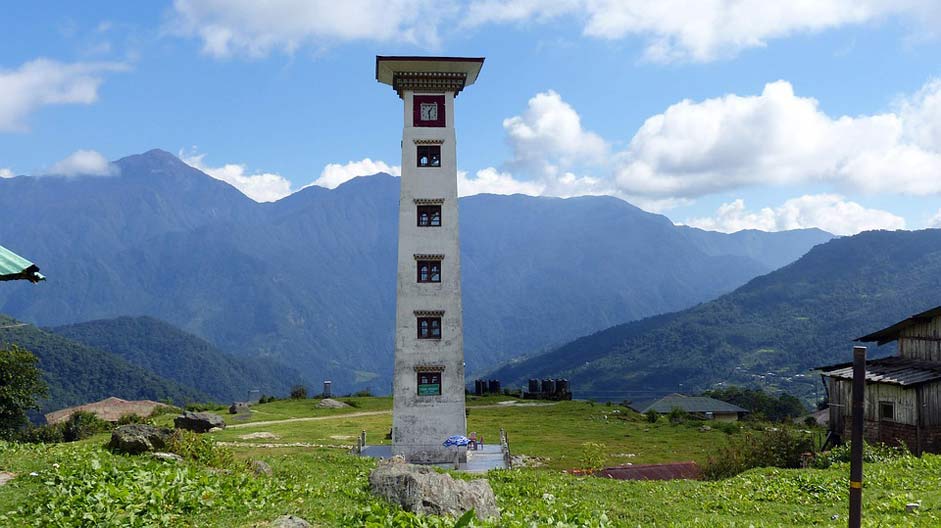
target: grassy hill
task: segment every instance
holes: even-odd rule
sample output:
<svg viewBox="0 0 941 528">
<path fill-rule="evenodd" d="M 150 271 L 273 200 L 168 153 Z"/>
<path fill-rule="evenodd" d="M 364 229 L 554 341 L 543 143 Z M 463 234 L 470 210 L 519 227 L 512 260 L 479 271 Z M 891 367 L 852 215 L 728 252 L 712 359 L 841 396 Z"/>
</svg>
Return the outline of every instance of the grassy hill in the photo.
<svg viewBox="0 0 941 528">
<path fill-rule="evenodd" d="M 41 402 L 42 413 L 65 407 L 99 400 L 111 396 L 129 399 L 171 400 L 177 404 L 211 399 L 205 393 L 159 376 L 143 368 L 136 366 L 113 354 L 75 342 L 62 336 L 22 323 L 4 315 L 0 315 L 0 347 L 11 344 L 19 345 L 36 355 L 45 380 L 49 387 L 49 397 Z"/>
<path fill-rule="evenodd" d="M 818 245 L 795 263 L 753 280 L 729 294 L 690 309 L 616 326 L 574 341 L 548 353 L 512 363 L 489 375 L 508 384 L 525 384 L 526 378 L 567 377 L 578 395 L 629 399 L 675 391 L 692 392 L 727 383 L 778 387 L 813 398 L 817 379 L 807 371 L 812 367 L 849 359 L 853 339 L 941 303 L 941 229 L 920 231 L 868 232 Z M 893 353 L 892 345 L 869 351 L 873 356 Z"/>
<path fill-rule="evenodd" d="M 240 358 L 224 353 L 206 341 L 162 321 L 149 317 L 121 317 L 50 328 L 49 331 L 94 348 L 114 354 L 130 363 L 185 386 L 193 387 L 217 401 L 240 401 L 245 399 L 248 390 L 257 389 L 268 395 L 287 395 L 293 385 L 304 384 L 304 378 L 295 370 L 284 366 L 274 361 L 255 358 Z"/>
<path fill-rule="evenodd" d="M 349 455 L 335 438 L 357 433 L 364 423 L 362 413 L 387 413 L 390 400 L 359 398 L 345 400 L 356 406 L 345 409 L 316 409 L 312 400 L 277 402 L 255 406 L 251 424 L 211 435 L 221 439 L 259 431 L 287 434 L 291 427 L 303 424 L 311 431 L 306 437 L 298 427 L 296 437 L 246 441 L 253 445 L 231 447 L 237 460 L 265 460 L 275 471 L 271 477 L 255 477 L 241 465 L 222 472 L 202 462 L 165 463 L 146 457 L 115 455 L 101 448 L 105 435 L 74 444 L 27 446 L 0 442 L 0 468 L 23 474 L 0 491 L 0 525 L 40 525 L 261 527 L 282 514 L 295 514 L 323 527 L 454 527 L 454 519 L 411 515 L 370 495 L 367 477 L 376 461 Z M 577 450 L 582 441 L 605 442 L 610 461 L 686 460 L 700 457 L 695 450 L 714 450 L 726 433 L 700 431 L 699 424 L 650 424 L 625 408 L 574 402 L 542 407 L 495 406 L 496 399 L 469 400 L 469 426 L 484 431 L 492 424 L 521 428 L 510 435 L 514 452 L 552 460 L 557 451 L 571 454 L 573 461 L 547 467 L 491 471 L 487 475 L 504 518 L 498 523 L 473 523 L 477 528 L 586 527 L 686 526 L 713 527 L 846 526 L 848 466 L 844 462 L 825 469 L 756 469 L 722 481 L 619 481 L 562 473 L 558 467 L 578 467 Z M 937 485 L 941 457 L 930 455 L 867 464 L 864 517 L 870 526 L 937 526 L 941 520 L 941 489 Z M 290 440 L 312 443 L 330 438 L 338 448 L 287 446 Z M 906 502 L 921 502 L 918 514 L 905 513 Z M 614 418 L 613 410 L 621 410 L 625 419 Z M 296 421 L 271 423 L 271 418 Z M 27 476 L 34 470 L 40 478 Z"/>
</svg>

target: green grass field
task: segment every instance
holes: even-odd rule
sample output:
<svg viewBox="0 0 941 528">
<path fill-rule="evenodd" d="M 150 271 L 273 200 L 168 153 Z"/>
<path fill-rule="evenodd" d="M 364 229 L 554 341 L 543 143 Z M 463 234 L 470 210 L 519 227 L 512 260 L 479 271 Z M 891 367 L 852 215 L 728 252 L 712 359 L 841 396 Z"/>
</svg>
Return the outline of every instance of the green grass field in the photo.
<svg viewBox="0 0 941 528">
<path fill-rule="evenodd" d="M 547 467 L 493 471 L 488 475 L 504 517 L 499 523 L 478 523 L 474 526 L 540 527 L 613 526 L 845 526 L 848 468 L 842 463 L 825 470 L 756 469 L 724 481 L 623 482 L 566 474 L 558 470 L 578 466 L 582 442 L 604 442 L 608 464 L 704 459 L 733 435 L 716 430 L 700 432 L 701 421 L 688 424 L 649 423 L 623 407 L 574 402 L 538 407 L 495 407 L 497 400 L 469 401 L 469 428 L 496 440 L 499 427 L 507 429 L 514 452 L 548 459 Z M 147 457 L 115 455 L 102 448 L 108 437 L 102 434 L 80 443 L 43 446 L 0 443 L 0 469 L 22 475 L 0 489 L 0 526 L 158 526 L 261 527 L 283 513 L 299 514 L 316 526 L 436 527 L 453 525 L 455 520 L 409 515 L 369 495 L 367 475 L 374 463 L 336 448 L 234 447 L 238 460 L 261 459 L 274 468 L 273 477 L 255 477 L 239 466 L 223 472 L 192 461 L 179 464 L 157 462 Z M 251 432 L 270 432 L 280 438 L 247 442 L 275 444 L 291 442 L 347 444 L 364 428 L 370 439 L 381 438 L 391 423 L 389 398 L 351 399 L 357 406 L 340 410 L 315 409 L 315 400 L 282 401 L 256 406 L 248 424 L 212 435 L 220 440 L 244 442 L 237 437 Z M 941 457 L 927 456 L 866 465 L 865 526 L 941 526 Z M 905 513 L 906 502 L 922 502 L 918 513 Z M 306 420 L 263 424 L 288 419 Z"/>
</svg>

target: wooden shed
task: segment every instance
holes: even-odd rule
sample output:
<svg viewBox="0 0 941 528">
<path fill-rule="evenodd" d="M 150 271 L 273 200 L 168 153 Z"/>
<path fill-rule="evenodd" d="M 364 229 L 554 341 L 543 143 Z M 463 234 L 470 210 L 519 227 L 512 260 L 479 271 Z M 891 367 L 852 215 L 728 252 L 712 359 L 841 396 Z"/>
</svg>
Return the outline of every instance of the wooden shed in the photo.
<svg viewBox="0 0 941 528">
<path fill-rule="evenodd" d="M 913 452 L 919 455 L 924 452 L 941 453 L 941 305 L 908 318 L 889 327 L 856 339 L 862 342 L 875 342 L 881 345 L 897 340 L 898 355 L 866 362 L 864 437 L 868 443 L 904 444 Z M 829 396 L 830 412 L 830 434 L 837 440 L 848 440 L 850 436 L 852 383 L 852 363 L 844 363 L 819 368 L 824 376 Z"/>
</svg>

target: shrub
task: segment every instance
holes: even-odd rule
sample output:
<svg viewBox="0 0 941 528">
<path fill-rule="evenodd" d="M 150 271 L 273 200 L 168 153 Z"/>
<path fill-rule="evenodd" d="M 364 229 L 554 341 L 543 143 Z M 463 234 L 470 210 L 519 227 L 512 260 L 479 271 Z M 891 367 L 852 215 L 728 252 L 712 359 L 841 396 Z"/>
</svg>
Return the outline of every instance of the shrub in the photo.
<svg viewBox="0 0 941 528">
<path fill-rule="evenodd" d="M 670 411 L 667 416 L 670 423 L 676 425 L 684 422 L 688 417 L 688 413 L 680 407 L 673 407 Z"/>
<path fill-rule="evenodd" d="M 366 389 L 362 390 L 356 392 L 351 395 L 354 397 L 371 397 L 373 396 L 369 388 Z"/>
<path fill-rule="evenodd" d="M 659 413 L 652 409 L 649 409 L 644 415 L 646 418 L 647 422 L 652 423 L 656 423 L 659 419 Z"/>
<path fill-rule="evenodd" d="M 48 389 L 46 384 L 42 379 L 38 358 L 30 352 L 13 344 L 7 349 L 0 347 L 0 439 L 13 438 L 21 427 L 28 425 L 27 412 L 32 409 L 39 409 L 38 400 L 48 394 Z"/>
<path fill-rule="evenodd" d="M 194 412 L 215 411 L 219 410 L 224 409 L 224 407 L 214 403 L 207 403 L 194 402 L 185 404 L 185 410 L 188 411 Z"/>
<path fill-rule="evenodd" d="M 704 478 L 712 480 L 729 478 L 749 469 L 758 467 L 801 468 L 802 454 L 813 451 L 813 436 L 788 428 L 783 428 L 770 429 L 760 433 L 747 433 L 731 441 L 729 445 L 719 450 L 717 457 L 710 457 L 703 468 Z"/>
<path fill-rule="evenodd" d="M 111 429 L 111 424 L 101 419 L 93 413 L 85 411 L 79 411 L 74 413 L 65 421 L 63 431 L 63 440 L 69 442 L 81 440 L 89 437 L 97 433 L 104 432 Z"/>
<path fill-rule="evenodd" d="M 605 452 L 607 447 L 605 443 L 588 442 L 582 443 L 582 449 L 579 460 L 584 468 L 592 472 L 603 467 L 607 458 Z"/>
<path fill-rule="evenodd" d="M 881 463 L 912 455 L 906 446 L 889 446 L 882 443 L 875 444 L 863 443 L 863 461 L 866 463 Z M 845 463 L 850 461 L 851 443 L 848 442 L 824 453 L 821 453 L 814 457 L 812 466 L 819 469 L 825 469 L 836 463 Z"/>
<path fill-rule="evenodd" d="M 148 423 L 150 421 L 136 414 L 128 414 L 120 417 L 116 425 L 141 424 Z"/>
<path fill-rule="evenodd" d="M 218 468 L 230 468 L 235 466 L 235 459 L 231 450 L 216 444 L 215 440 L 210 436 L 179 429 L 173 432 L 167 444 L 167 451 L 177 454 L 185 459 L 192 460 L 205 465 Z"/>
<path fill-rule="evenodd" d="M 292 387 L 290 394 L 290 398 L 294 400 L 307 399 L 307 391 L 305 387 L 300 385 L 297 385 Z"/>
<path fill-rule="evenodd" d="M 60 443 L 64 441 L 64 423 L 58 423 L 56 424 L 48 424 L 40 426 L 34 426 L 30 425 L 18 432 L 15 438 L 17 442 L 36 444 L 41 444 Z"/>
</svg>

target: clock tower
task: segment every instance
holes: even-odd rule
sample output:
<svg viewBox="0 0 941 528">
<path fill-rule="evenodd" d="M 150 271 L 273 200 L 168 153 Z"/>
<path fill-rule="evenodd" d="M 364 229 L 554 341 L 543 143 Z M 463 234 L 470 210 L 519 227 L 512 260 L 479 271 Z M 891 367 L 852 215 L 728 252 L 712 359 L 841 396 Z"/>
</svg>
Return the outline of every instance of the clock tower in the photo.
<svg viewBox="0 0 941 528">
<path fill-rule="evenodd" d="M 484 62 L 484 58 L 442 57 L 376 56 L 376 76 L 378 81 L 392 86 L 404 103 L 399 221 L 395 346 L 393 392 L 394 402 L 392 439 L 393 453 L 416 463 L 451 463 L 457 454 L 454 448 L 445 448 L 442 444 L 450 435 L 466 435 L 465 393 L 457 190 L 456 139 L 454 124 L 454 100 L 461 91 L 475 82 Z"/>
</svg>

